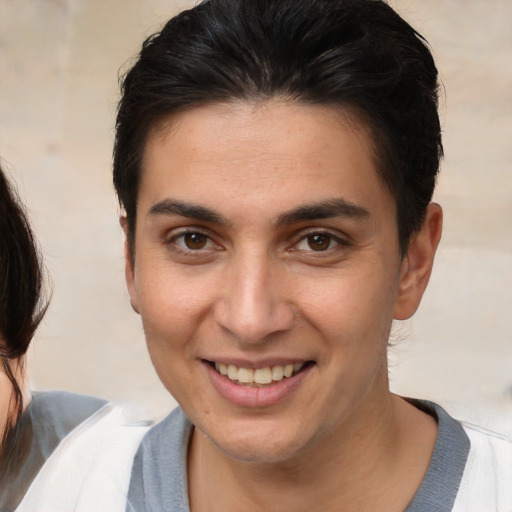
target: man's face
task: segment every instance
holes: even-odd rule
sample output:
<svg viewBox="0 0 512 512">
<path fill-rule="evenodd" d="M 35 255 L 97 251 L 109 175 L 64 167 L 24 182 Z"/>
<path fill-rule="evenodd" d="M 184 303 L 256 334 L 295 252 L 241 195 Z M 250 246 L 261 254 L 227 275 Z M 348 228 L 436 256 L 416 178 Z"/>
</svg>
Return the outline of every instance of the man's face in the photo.
<svg viewBox="0 0 512 512">
<path fill-rule="evenodd" d="M 240 103 L 198 107 L 176 116 L 149 137 L 145 152 L 142 180 L 138 197 L 134 263 L 127 261 L 127 278 L 132 304 L 141 315 L 152 361 L 159 376 L 194 425 L 226 453 L 238 459 L 250 461 L 287 460 L 348 429 L 358 429 L 379 418 L 389 401 L 386 358 L 387 341 L 400 294 L 404 268 L 399 249 L 394 201 L 377 175 L 368 134 L 356 121 L 349 122 L 338 111 L 322 107 L 270 102 L 257 106 Z"/>
</svg>

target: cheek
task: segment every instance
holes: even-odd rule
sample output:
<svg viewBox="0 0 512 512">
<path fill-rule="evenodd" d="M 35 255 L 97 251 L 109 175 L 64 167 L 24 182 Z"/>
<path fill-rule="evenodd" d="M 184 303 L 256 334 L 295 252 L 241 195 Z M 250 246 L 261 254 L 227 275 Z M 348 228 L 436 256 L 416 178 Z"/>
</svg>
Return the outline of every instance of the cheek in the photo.
<svg viewBox="0 0 512 512">
<path fill-rule="evenodd" d="M 345 275 L 336 279 L 331 279 L 322 286 L 311 286 L 305 295 L 308 297 L 307 303 L 302 309 L 308 321 L 319 331 L 328 347 L 329 359 L 337 360 L 340 365 L 346 360 L 351 359 L 351 364 L 358 364 L 364 358 L 371 357 L 374 353 L 378 358 L 385 352 L 393 317 L 393 308 L 396 289 L 392 279 L 383 279 L 383 274 L 373 271 L 363 274 Z"/>
<path fill-rule="evenodd" d="M 161 351 L 170 352 L 187 348 L 193 342 L 194 334 L 200 327 L 212 304 L 211 288 L 206 280 L 187 275 L 177 267 L 171 267 L 159 268 L 155 265 L 150 264 L 142 268 L 138 275 L 137 295 L 140 307 L 140 312 L 150 352 Z"/>
<path fill-rule="evenodd" d="M 140 312 L 148 350 L 152 363 L 159 378 L 171 395 L 177 399 L 182 397 L 184 391 L 191 386 L 189 366 L 194 363 L 194 335 L 196 328 L 196 324 L 193 320 L 194 314 L 194 308 L 190 301 L 183 298 L 179 290 L 161 284 L 165 280 L 161 280 L 159 284 L 143 291 L 139 296 L 140 300 Z"/>
</svg>

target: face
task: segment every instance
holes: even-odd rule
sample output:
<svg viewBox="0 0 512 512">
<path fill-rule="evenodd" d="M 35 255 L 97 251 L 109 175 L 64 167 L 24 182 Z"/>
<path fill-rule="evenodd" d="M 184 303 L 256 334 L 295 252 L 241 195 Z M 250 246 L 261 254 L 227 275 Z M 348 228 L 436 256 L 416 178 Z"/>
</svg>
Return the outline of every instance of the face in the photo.
<svg viewBox="0 0 512 512">
<path fill-rule="evenodd" d="M 350 428 L 358 428 L 379 416 L 388 400 L 386 348 L 393 316 L 403 316 L 406 260 L 400 257 L 394 200 L 377 175 L 368 135 L 362 125 L 329 108 L 271 102 L 257 106 L 240 103 L 197 107 L 173 118 L 150 136 L 146 146 L 142 180 L 138 196 L 134 262 L 127 258 L 127 280 L 133 307 L 141 315 L 150 355 L 159 377 L 193 423 L 225 453 L 241 461 L 283 461 L 304 453 Z"/>
<path fill-rule="evenodd" d="M 11 419 L 14 413 L 13 386 L 6 372 L 2 361 L 0 359 L 0 440 L 1 438 L 1 434 L 9 419 Z M 28 391 L 25 372 L 24 371 L 24 360 L 22 358 L 9 361 L 10 368 L 15 378 L 23 393 L 23 403 L 25 408 L 30 399 L 30 395 Z M 1 348 L 4 342 L 0 334 L 0 346 Z"/>
<path fill-rule="evenodd" d="M 2 432 L 8 418 L 10 409 L 10 404 L 12 393 L 12 385 L 8 378 L 2 365 L 0 360 L 0 433 Z M 1 440 L 1 433 L 0 438 Z"/>
</svg>

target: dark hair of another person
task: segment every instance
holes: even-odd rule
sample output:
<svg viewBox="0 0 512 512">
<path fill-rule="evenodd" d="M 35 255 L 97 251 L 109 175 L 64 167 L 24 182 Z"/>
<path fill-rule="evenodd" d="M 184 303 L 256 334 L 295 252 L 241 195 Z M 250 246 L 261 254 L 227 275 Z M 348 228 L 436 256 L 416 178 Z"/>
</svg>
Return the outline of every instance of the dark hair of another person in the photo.
<svg viewBox="0 0 512 512">
<path fill-rule="evenodd" d="M 411 235 L 420 228 L 433 193 L 442 153 L 442 146 L 438 111 L 438 72 L 425 40 L 385 2 L 378 0 L 208 0 L 172 18 L 159 33 L 150 37 L 144 42 L 137 61 L 124 78 L 117 117 L 113 172 L 114 184 L 128 223 L 128 241 L 133 258 L 137 196 L 143 165 L 144 147 L 149 134 L 163 119 L 192 107 L 235 100 L 258 102 L 274 99 L 300 104 L 330 106 L 356 112 L 356 119 L 363 121 L 370 130 L 377 170 L 396 201 L 400 250 L 405 254 Z"/>
<path fill-rule="evenodd" d="M 0 457 L 5 461 L 16 446 L 17 424 L 23 410 L 22 390 L 13 373 L 9 360 L 17 359 L 25 354 L 37 327 L 46 311 L 47 305 L 43 299 L 43 271 L 37 246 L 23 207 L 15 191 L 0 168 L 0 358 L 3 369 L 12 385 L 14 401 L 14 412 L 12 417 L 8 419 L 4 432 L 0 434 Z"/>
</svg>

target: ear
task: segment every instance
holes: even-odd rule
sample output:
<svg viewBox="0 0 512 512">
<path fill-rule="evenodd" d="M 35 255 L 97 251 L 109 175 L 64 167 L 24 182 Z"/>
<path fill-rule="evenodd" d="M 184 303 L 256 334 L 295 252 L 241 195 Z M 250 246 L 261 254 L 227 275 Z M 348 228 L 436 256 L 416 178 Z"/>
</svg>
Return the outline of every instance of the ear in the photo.
<svg viewBox="0 0 512 512">
<path fill-rule="evenodd" d="M 441 238 L 443 213 L 441 207 L 435 203 L 431 203 L 427 209 L 425 220 L 419 231 L 414 234 L 410 241 L 407 253 L 403 259 L 397 300 L 395 304 L 394 315 L 395 320 L 405 320 L 411 317 L 416 311 L 419 305 L 430 278 L 436 251 Z"/>
<path fill-rule="evenodd" d="M 119 220 L 121 226 L 125 235 L 124 249 L 125 269 L 125 278 L 130 298 L 130 302 L 132 307 L 135 312 L 140 314 L 135 281 L 135 262 L 130 250 L 128 243 L 128 224 L 126 216 L 121 216 Z"/>
</svg>

